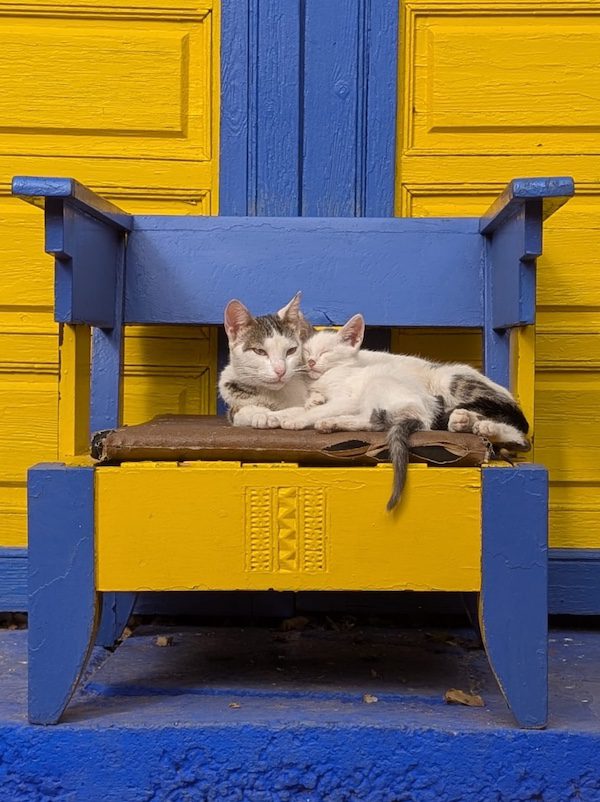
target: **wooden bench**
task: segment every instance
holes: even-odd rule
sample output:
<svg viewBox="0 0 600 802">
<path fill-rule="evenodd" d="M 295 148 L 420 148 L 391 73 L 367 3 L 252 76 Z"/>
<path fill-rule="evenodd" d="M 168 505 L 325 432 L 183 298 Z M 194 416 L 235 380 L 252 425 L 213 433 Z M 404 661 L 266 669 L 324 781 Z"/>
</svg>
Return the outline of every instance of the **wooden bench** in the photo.
<svg viewBox="0 0 600 802">
<path fill-rule="evenodd" d="M 71 179 L 20 177 L 13 180 L 13 193 L 45 209 L 46 251 L 55 257 L 55 316 L 60 325 L 61 463 L 37 465 L 29 472 L 29 719 L 35 723 L 56 723 L 65 709 L 93 646 L 102 595 L 147 590 L 401 590 L 474 591 L 480 594 L 479 612 L 489 661 L 519 725 L 544 727 L 547 715 L 547 472 L 535 464 L 446 469 L 412 464 L 402 504 L 394 515 L 385 512 L 392 467 L 302 467 L 292 464 L 259 465 L 234 462 L 138 463 L 98 467 L 89 456 L 90 433 L 115 427 L 120 422 L 124 325 L 133 324 L 221 324 L 225 302 L 239 296 L 256 314 L 272 311 L 302 288 L 306 313 L 314 324 L 340 324 L 359 310 L 371 327 L 455 327 L 482 330 L 486 375 L 514 390 L 529 419 L 533 420 L 535 287 L 536 258 L 541 253 L 543 221 L 574 193 L 571 178 L 515 179 L 483 218 L 405 219 L 331 218 L 238 218 L 129 215 Z"/>
</svg>

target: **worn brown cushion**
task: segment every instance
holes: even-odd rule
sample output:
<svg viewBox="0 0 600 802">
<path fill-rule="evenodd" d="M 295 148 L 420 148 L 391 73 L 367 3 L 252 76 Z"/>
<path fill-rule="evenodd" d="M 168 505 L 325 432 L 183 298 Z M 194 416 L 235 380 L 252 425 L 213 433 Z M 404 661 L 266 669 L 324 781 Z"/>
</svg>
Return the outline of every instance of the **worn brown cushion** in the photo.
<svg viewBox="0 0 600 802">
<path fill-rule="evenodd" d="M 351 432 L 321 433 L 314 430 L 293 431 L 278 429 L 259 430 L 247 427 L 233 427 L 226 419 L 212 416 L 176 415 L 162 415 L 142 424 L 123 427 L 95 435 L 92 445 L 92 456 L 101 462 L 143 461 L 229 460 L 247 462 L 291 462 L 306 465 L 374 464 L 388 460 L 385 432 Z M 411 461 L 439 465 L 478 466 L 487 461 L 490 455 L 490 446 L 483 438 L 472 434 L 441 431 L 421 431 L 410 436 Z"/>
</svg>

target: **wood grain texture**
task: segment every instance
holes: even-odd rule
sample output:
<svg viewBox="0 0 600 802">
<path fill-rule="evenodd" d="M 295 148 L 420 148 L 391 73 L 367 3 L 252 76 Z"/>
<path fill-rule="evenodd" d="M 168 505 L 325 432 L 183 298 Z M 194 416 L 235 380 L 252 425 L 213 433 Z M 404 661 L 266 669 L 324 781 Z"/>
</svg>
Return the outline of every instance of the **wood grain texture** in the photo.
<svg viewBox="0 0 600 802">
<path fill-rule="evenodd" d="M 221 90 L 220 107 L 220 149 L 219 158 L 220 168 L 219 179 L 221 200 L 220 213 L 233 216 L 249 214 L 248 199 L 256 193 L 249 186 L 248 163 L 251 150 L 249 143 L 249 107 L 251 96 L 249 65 L 250 51 L 250 0 L 221 0 L 221 30 L 220 69 Z"/>
<path fill-rule="evenodd" d="M 398 6 L 394 0 L 331 0 L 325 4 L 316 0 L 227 0 L 223 1 L 222 121 L 221 182 L 223 214 L 339 216 L 390 215 L 393 208 L 393 173 L 396 95 L 396 61 Z"/>
</svg>

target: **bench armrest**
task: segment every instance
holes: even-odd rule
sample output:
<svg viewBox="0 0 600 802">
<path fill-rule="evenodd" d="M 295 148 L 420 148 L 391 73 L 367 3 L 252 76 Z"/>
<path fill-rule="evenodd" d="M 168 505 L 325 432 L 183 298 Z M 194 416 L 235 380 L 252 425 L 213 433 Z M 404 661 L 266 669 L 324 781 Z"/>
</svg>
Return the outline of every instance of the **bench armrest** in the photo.
<svg viewBox="0 0 600 802">
<path fill-rule="evenodd" d="M 485 285 L 484 292 L 484 358 L 487 376 L 509 387 L 511 369 L 509 330 L 534 324 L 536 309 L 536 259 L 542 252 L 543 222 L 574 194 L 574 181 L 569 177 L 514 179 L 480 219 L 480 232 L 485 239 L 484 254 Z M 533 383 L 533 354 L 531 351 L 528 381 L 531 389 Z M 532 416 L 532 404 L 527 412 Z"/>
<path fill-rule="evenodd" d="M 74 179 L 70 178 L 53 178 L 22 176 L 13 177 L 12 186 L 12 194 L 40 208 L 46 208 L 46 199 L 61 199 L 82 213 L 87 214 L 115 228 L 125 231 L 131 231 L 133 217 L 98 195 Z"/>
<path fill-rule="evenodd" d="M 43 209 L 45 214 L 45 251 L 55 257 L 55 318 L 57 322 L 72 324 L 82 323 L 105 329 L 111 329 L 121 324 L 123 300 L 123 282 L 122 277 L 126 234 L 133 228 L 133 217 L 71 178 L 22 177 L 13 178 L 12 189 L 14 195 Z"/>
<path fill-rule="evenodd" d="M 528 201 L 541 200 L 542 208 L 542 221 L 546 219 L 564 204 L 574 193 L 574 180 L 570 177 L 551 177 L 549 178 L 522 178 L 512 180 L 503 192 L 480 219 L 480 233 L 487 235 L 491 234 L 505 222 L 522 209 Z"/>
<path fill-rule="evenodd" d="M 574 193 L 574 183 L 571 177 L 514 179 L 480 220 L 480 232 L 487 239 L 486 254 L 486 321 L 497 331 L 533 324 L 535 319 L 536 290 L 535 271 L 537 258 L 542 252 L 543 221 L 564 204 Z"/>
</svg>

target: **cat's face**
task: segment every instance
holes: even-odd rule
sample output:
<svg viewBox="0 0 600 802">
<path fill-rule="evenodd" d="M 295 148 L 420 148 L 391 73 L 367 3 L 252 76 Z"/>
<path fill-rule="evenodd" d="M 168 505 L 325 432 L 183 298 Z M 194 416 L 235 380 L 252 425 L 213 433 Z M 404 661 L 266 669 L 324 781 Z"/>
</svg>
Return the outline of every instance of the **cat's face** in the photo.
<svg viewBox="0 0 600 802">
<path fill-rule="evenodd" d="M 304 346 L 304 361 L 310 379 L 317 379 L 327 371 L 355 359 L 363 340 L 365 325 L 362 315 L 354 315 L 339 331 L 331 330 L 318 331 L 307 340 Z"/>
<path fill-rule="evenodd" d="M 230 301 L 225 310 L 224 322 L 230 349 L 230 362 L 234 368 L 239 379 L 255 386 L 263 386 L 271 390 L 279 390 L 288 383 L 291 378 L 304 370 L 302 359 L 302 341 L 314 331 L 299 310 L 300 292 L 291 301 L 274 315 L 254 317 L 242 303 L 236 300 Z"/>
</svg>

